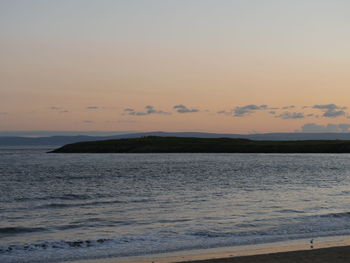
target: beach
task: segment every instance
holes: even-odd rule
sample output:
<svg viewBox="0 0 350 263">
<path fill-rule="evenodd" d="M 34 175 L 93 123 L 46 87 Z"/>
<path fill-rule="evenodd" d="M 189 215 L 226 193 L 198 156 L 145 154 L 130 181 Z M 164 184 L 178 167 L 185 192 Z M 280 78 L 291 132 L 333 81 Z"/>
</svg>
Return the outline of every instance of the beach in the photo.
<svg viewBox="0 0 350 263">
<path fill-rule="evenodd" d="M 350 262 L 350 246 L 345 246 L 343 247 L 335 247 L 309 250 L 295 251 L 256 255 L 233 257 L 229 257 L 209 259 L 188 261 L 176 261 L 173 263 L 240 263 L 257 263 L 255 262 L 264 263 L 309 263 L 313 262 L 322 263 L 336 262 L 337 263 L 345 263 Z M 94 263 L 116 263 L 121 261 L 114 259 L 109 259 L 107 260 L 102 260 L 94 261 Z M 158 261 L 150 261 L 155 263 Z"/>
<path fill-rule="evenodd" d="M 219 259 L 213 259 L 194 261 L 188 261 L 186 262 L 207 263 L 252 263 L 256 262 L 265 263 L 290 263 L 294 262 L 305 263 L 313 262 L 324 263 L 335 262 L 339 263 L 346 262 L 350 262 L 350 249 L 349 245 L 344 247 L 338 247 L 326 248 L 310 250 L 297 251 L 276 253 L 270 254 L 257 255 L 236 257 L 223 258 Z"/>
<path fill-rule="evenodd" d="M 14 149 L 0 149 L 0 161 L 2 167 L 0 191 L 5 193 L 1 198 L 2 210 L 0 256 L 0 263 L 92 262 L 101 263 L 127 262 L 165 263 L 245 256 L 311 249 L 310 242 L 313 238 L 314 248 L 348 246 L 350 242 L 338 242 L 350 236 L 350 161 L 350 155 L 322 154 L 91 154 L 45 154 L 49 149 L 40 148 Z M 332 237 L 336 237 L 337 242 L 328 242 Z"/>
<path fill-rule="evenodd" d="M 298 240 L 255 245 L 198 250 L 182 251 L 169 253 L 120 258 L 112 258 L 71 261 L 67 263 L 153 263 L 242 263 L 293 263 L 291 262 L 306 263 L 314 262 L 321 263 L 327 263 L 332 262 L 341 263 L 350 262 L 350 236 L 344 237 L 335 237 L 319 238 L 308 244 L 308 240 Z"/>
<path fill-rule="evenodd" d="M 344 247 L 336 247 L 319 249 L 311 250 L 297 251 L 276 253 L 270 254 L 257 255 L 237 257 L 204 260 L 196 261 L 191 262 L 204 263 L 226 263 L 230 262 L 235 263 L 250 263 L 257 262 L 264 263 L 262 262 L 271 263 L 281 263 L 283 262 L 288 263 L 297 262 L 301 263 L 312 262 L 324 263 L 329 262 L 350 262 L 350 249 L 349 245 Z"/>
<path fill-rule="evenodd" d="M 114 0 L 55 0 L 0 0 L 0 263 L 182 263 L 275 262 L 350 263 L 350 100 L 350 51 L 350 0 L 319 1 L 237 0 L 226 1 L 206 0 Z"/>
<path fill-rule="evenodd" d="M 201 260 L 197 261 L 183 261 L 181 262 L 212 263 L 253 263 L 257 262 L 264 263 L 293 263 L 291 262 L 305 263 L 314 262 L 321 263 L 338 262 L 336 263 L 350 262 L 350 249 L 349 245 L 344 247 L 336 247 L 319 249 L 299 251 L 285 252 L 269 254 L 247 256 L 233 257 L 214 259 Z"/>
</svg>

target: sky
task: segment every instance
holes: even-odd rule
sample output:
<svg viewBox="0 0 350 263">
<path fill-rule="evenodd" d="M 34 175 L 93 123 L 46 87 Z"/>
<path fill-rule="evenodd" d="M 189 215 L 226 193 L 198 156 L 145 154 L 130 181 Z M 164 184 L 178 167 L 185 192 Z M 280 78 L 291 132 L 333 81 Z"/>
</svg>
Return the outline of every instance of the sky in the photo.
<svg viewBox="0 0 350 263">
<path fill-rule="evenodd" d="M 58 1 L 36 0 L 0 0 L 0 131 L 52 130 L 56 131 L 188 131 L 227 133 L 306 132 L 329 131 L 342 132 L 350 131 L 350 33 L 350 1 L 344 0 L 230 0 L 62 0 Z"/>
</svg>

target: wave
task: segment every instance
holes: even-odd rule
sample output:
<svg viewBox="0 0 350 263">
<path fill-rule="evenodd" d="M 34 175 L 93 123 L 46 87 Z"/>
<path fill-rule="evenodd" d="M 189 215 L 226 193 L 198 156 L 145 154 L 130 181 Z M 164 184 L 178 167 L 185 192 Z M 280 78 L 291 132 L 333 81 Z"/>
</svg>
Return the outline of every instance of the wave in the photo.
<svg viewBox="0 0 350 263">
<path fill-rule="evenodd" d="M 4 246 L 0 246 L 0 253 L 6 253 L 20 251 L 46 250 L 47 249 L 56 249 L 77 248 L 84 248 L 99 245 L 107 242 L 111 240 L 112 239 L 107 239 L 102 238 L 98 239 L 79 240 L 67 241 L 49 241 L 40 243 L 26 244 L 20 244 Z"/>
<path fill-rule="evenodd" d="M 154 200 L 146 199 L 138 199 L 136 200 L 128 200 L 126 201 L 122 200 L 118 200 L 98 201 L 91 202 L 69 203 L 53 203 L 45 204 L 34 207 L 34 209 L 53 208 L 60 208 L 88 206 L 104 205 L 109 204 L 119 204 L 138 203 L 145 203 L 153 201 Z"/>
<path fill-rule="evenodd" d="M 26 233 L 37 232 L 44 231 L 47 229 L 43 228 L 39 228 L 41 227 L 36 228 L 22 227 L 3 227 L 1 228 L 0 229 L 0 234 L 15 234 Z"/>
<path fill-rule="evenodd" d="M 246 223 L 245 227 L 232 225 L 232 229 L 222 229 L 222 231 L 215 229 L 193 229 L 188 231 L 174 232 L 161 232 L 150 235 L 124 236 L 103 238 L 68 240 L 40 241 L 27 244 L 9 244 L 0 246 L 0 255 L 12 258 L 20 258 L 25 254 L 27 258 L 32 257 L 42 258 L 49 254 L 55 258 L 59 254 L 67 258 L 73 255 L 80 257 L 90 255 L 94 257 L 101 256 L 106 256 L 109 252 L 115 256 L 125 256 L 138 255 L 176 251 L 182 250 L 220 247 L 263 243 L 297 239 L 312 238 L 326 236 L 346 235 L 350 234 L 349 212 L 333 213 L 322 215 L 305 216 L 296 220 L 288 221 L 284 219 L 280 219 L 279 224 L 275 225 L 267 224 L 267 226 L 259 229 L 249 230 L 256 225 L 251 223 Z M 73 228 L 77 226 L 74 224 L 61 228 Z M 257 226 L 265 223 L 260 221 L 256 224 Z M 28 262 L 38 262 L 36 259 Z"/>
<path fill-rule="evenodd" d="M 65 200 L 86 200 L 94 198 L 96 198 L 96 196 L 87 195 L 83 194 L 63 194 L 65 195 L 55 196 L 50 196 L 32 197 L 18 197 L 13 200 L 18 201 L 38 201 L 54 199 Z M 102 196 L 98 196 L 101 197 L 110 197 L 106 195 Z"/>
<path fill-rule="evenodd" d="M 332 213 L 320 215 L 320 217 L 331 218 L 349 218 L 350 216 L 350 212 L 344 212 L 340 213 Z"/>
<path fill-rule="evenodd" d="M 198 237 L 213 238 L 224 238 L 228 239 L 232 238 L 239 239 L 243 239 L 255 236 L 258 237 L 275 237 L 279 236 L 287 238 L 291 238 L 296 237 L 300 238 L 312 236 L 326 236 L 337 235 L 350 234 L 349 230 L 350 228 L 350 212 L 342 212 L 338 213 L 332 213 L 289 218 L 279 218 L 278 222 L 276 225 L 269 223 L 270 218 L 265 221 L 254 222 L 237 224 L 232 226 L 232 231 L 215 231 L 209 230 L 189 231 L 187 234 Z M 281 210 L 282 213 L 299 213 L 299 210 Z"/>
<path fill-rule="evenodd" d="M 282 213 L 305 213 L 305 212 L 301 210 L 287 209 L 281 209 L 283 210 L 278 210 L 275 212 Z"/>
<path fill-rule="evenodd" d="M 192 233 L 191 235 L 195 236 L 206 237 L 213 238 L 222 237 L 226 237 L 234 235 L 236 233 L 222 232 L 206 231 L 202 230 L 204 231 L 197 231 Z"/>
</svg>

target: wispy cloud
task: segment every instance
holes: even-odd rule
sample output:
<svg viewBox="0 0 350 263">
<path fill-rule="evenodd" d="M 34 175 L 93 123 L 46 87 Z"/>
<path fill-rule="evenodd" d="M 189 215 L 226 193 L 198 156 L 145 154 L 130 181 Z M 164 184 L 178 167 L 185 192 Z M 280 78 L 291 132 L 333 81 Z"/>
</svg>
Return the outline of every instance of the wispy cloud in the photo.
<svg viewBox="0 0 350 263">
<path fill-rule="evenodd" d="M 293 105 L 288 105 L 290 106 L 285 106 L 280 109 L 284 109 L 283 110 L 289 109 L 293 109 L 297 106 Z"/>
<path fill-rule="evenodd" d="M 231 111 L 221 110 L 216 112 L 218 113 L 217 114 L 227 115 L 231 115 L 234 113 Z"/>
<path fill-rule="evenodd" d="M 66 109 L 62 108 L 64 107 L 51 106 L 50 108 L 49 106 L 49 109 L 60 113 L 67 113 L 71 112 L 70 110 Z"/>
<path fill-rule="evenodd" d="M 184 105 L 180 104 L 181 105 L 175 105 L 173 108 L 179 113 L 192 113 L 199 112 L 199 109 L 192 108 L 188 108 Z"/>
<path fill-rule="evenodd" d="M 300 131 L 303 132 L 311 132 L 315 133 L 328 132 L 349 132 L 350 126 L 350 124 L 343 123 L 339 124 L 333 124 L 321 125 L 313 123 L 307 123 L 302 126 Z"/>
<path fill-rule="evenodd" d="M 91 110 L 96 110 L 100 108 L 97 106 L 89 106 L 87 107 L 86 108 L 86 109 Z"/>
<path fill-rule="evenodd" d="M 256 111 L 269 109 L 267 105 L 259 105 L 249 104 L 251 105 L 239 106 L 234 108 L 233 112 L 233 116 L 238 117 L 242 117 L 250 114 Z"/>
<path fill-rule="evenodd" d="M 63 108 L 62 107 L 52 106 L 48 108 L 51 110 L 62 110 Z"/>
<path fill-rule="evenodd" d="M 278 115 L 276 115 L 276 118 L 287 119 L 300 119 L 305 118 L 305 117 L 304 113 L 300 112 L 284 112 Z"/>
<path fill-rule="evenodd" d="M 105 121 L 108 123 L 138 123 L 138 121 L 134 120 L 116 120 L 112 121 Z"/>
<path fill-rule="evenodd" d="M 127 108 L 123 110 L 124 114 L 134 116 L 143 116 L 155 114 L 167 115 L 171 114 L 170 112 L 166 112 L 161 110 L 156 110 L 153 105 L 148 105 L 144 107 L 146 110 L 142 112 L 140 111 L 136 111 L 132 108 Z"/>
<path fill-rule="evenodd" d="M 93 121 L 91 120 L 84 120 L 83 122 L 87 124 L 93 123 Z"/>
<path fill-rule="evenodd" d="M 347 108 L 346 107 L 340 106 L 333 104 L 318 104 L 311 107 L 314 109 L 318 109 L 322 111 L 323 111 L 323 117 L 333 118 L 346 115 L 346 112 L 343 110 Z"/>
<path fill-rule="evenodd" d="M 276 109 L 278 108 L 270 108 L 266 105 L 260 105 L 251 104 L 243 106 L 238 106 L 233 109 L 228 111 L 226 110 L 222 110 L 215 112 L 218 114 L 230 116 L 239 117 L 244 117 L 249 115 L 255 112 L 261 110 Z"/>
</svg>

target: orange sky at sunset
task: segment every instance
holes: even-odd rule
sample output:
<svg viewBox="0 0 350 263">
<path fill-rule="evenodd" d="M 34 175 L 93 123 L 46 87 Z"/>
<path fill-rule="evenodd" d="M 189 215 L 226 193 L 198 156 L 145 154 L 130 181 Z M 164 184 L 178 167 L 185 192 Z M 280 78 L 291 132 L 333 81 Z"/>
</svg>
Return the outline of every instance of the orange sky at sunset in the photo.
<svg viewBox="0 0 350 263">
<path fill-rule="evenodd" d="M 350 67 L 349 2 L 340 0 L 332 1 L 242 1 L 167 1 L 156 0 L 144 1 L 33 1 L 6 0 L 0 2 L 0 37 L 0 130 L 80 130 L 123 131 L 191 131 L 233 133 L 278 132 L 303 131 L 303 125 L 311 123 L 318 125 L 337 124 L 350 124 L 350 76 L 348 72 Z"/>
</svg>

